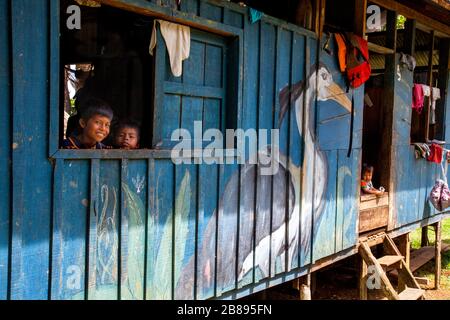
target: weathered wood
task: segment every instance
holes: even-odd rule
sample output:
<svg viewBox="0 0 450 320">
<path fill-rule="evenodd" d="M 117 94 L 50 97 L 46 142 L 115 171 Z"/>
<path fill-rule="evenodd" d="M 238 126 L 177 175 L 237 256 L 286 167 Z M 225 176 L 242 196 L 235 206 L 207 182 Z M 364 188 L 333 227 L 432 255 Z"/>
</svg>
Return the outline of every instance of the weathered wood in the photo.
<svg viewBox="0 0 450 320">
<path fill-rule="evenodd" d="M 405 262 L 408 267 L 410 266 L 410 235 L 411 234 L 407 233 L 397 238 L 399 239 L 399 243 L 398 248 L 400 252 L 405 259 Z"/>
<path fill-rule="evenodd" d="M 387 255 L 377 259 L 379 263 L 382 267 L 386 267 L 391 266 L 398 263 L 399 262 L 403 259 L 403 256 L 391 255 Z"/>
<path fill-rule="evenodd" d="M 363 258 L 361 256 L 360 261 L 360 265 L 359 284 L 359 299 L 362 300 L 367 300 L 367 277 L 368 275 L 367 264 Z"/>
<path fill-rule="evenodd" d="M 394 54 L 395 52 L 393 49 L 385 47 L 369 42 L 368 43 L 368 47 L 369 51 L 381 54 Z"/>
<path fill-rule="evenodd" d="M 441 234 L 441 222 L 439 222 L 434 225 L 435 233 L 435 288 L 437 291 L 440 287 L 441 271 L 441 249 L 442 245 L 441 240 L 442 235 Z"/>
<path fill-rule="evenodd" d="M 404 291 L 400 292 L 399 296 L 399 300 L 417 300 L 423 296 L 424 292 L 424 290 L 416 288 L 406 288 Z"/>
<path fill-rule="evenodd" d="M 10 115 L 12 154 L 12 172 L 11 195 L 12 207 L 11 213 L 12 225 L 10 237 L 12 239 L 10 257 L 10 299 L 47 299 L 49 294 L 50 233 L 51 215 L 52 166 L 48 159 L 48 148 L 47 131 L 49 127 L 48 110 L 48 91 L 49 49 L 49 1 L 33 2 L 19 0 L 10 3 L 11 27 L 11 60 L 0 62 L 1 66 L 10 65 L 12 74 L 12 107 Z"/>
<path fill-rule="evenodd" d="M 395 85 L 396 63 L 395 54 L 389 54 L 385 56 L 385 73 L 384 82 L 385 94 L 382 110 L 382 117 L 384 120 L 384 129 L 382 133 L 382 141 L 387 142 L 382 144 L 381 153 L 385 158 L 386 160 L 381 170 L 381 185 L 386 186 L 389 191 L 394 190 L 395 165 L 394 167 L 395 159 L 393 149 L 394 108 L 395 94 Z M 387 11 L 386 40 L 386 46 L 396 51 L 397 33 L 396 24 L 397 12 Z M 395 202 L 394 197 L 390 197 L 389 207 L 388 230 L 390 230 L 395 226 L 394 211 Z"/>
<path fill-rule="evenodd" d="M 394 300 L 398 300 L 399 297 L 386 275 L 384 271 L 378 263 L 376 258 L 373 255 L 369 247 L 366 242 L 362 242 L 359 247 L 359 252 L 362 257 L 369 266 L 373 266 L 375 271 L 375 275 L 380 278 L 381 288 L 388 299 Z"/>
<path fill-rule="evenodd" d="M 0 123 L 3 123 L 0 127 L 0 135 L 3 139 L 0 139 L 0 175 L 3 179 L 0 179 L 0 203 L 2 203 L 0 210 L 0 300 L 5 300 L 8 296 L 8 279 L 9 243 L 11 200 L 11 138 L 11 98 L 11 66 L 9 65 L 10 57 L 11 44 L 9 40 L 10 28 L 10 14 L 9 16 L 11 2 L 6 0 L 0 0 L 0 42 L 2 45 L 0 48 L 0 63 L 6 67 L 0 67 Z"/>
<path fill-rule="evenodd" d="M 409 267 L 412 272 L 414 272 L 431 260 L 434 258 L 435 254 L 435 248 L 432 246 L 426 246 L 428 247 L 423 247 L 419 249 L 412 251 L 410 257 L 410 265 Z M 441 249 L 441 253 L 444 253 L 450 250 L 450 245 L 448 244 L 444 244 Z M 396 270 L 394 270 L 390 273 L 395 276 L 397 275 L 397 274 Z"/>
<path fill-rule="evenodd" d="M 417 26 L 416 20 L 408 19 L 407 20 L 405 24 L 405 30 L 403 44 L 403 49 L 404 53 L 414 56 L 416 50 L 415 46 L 416 36 L 416 24 Z"/>
<path fill-rule="evenodd" d="M 359 231 L 360 233 L 379 228 L 384 227 L 388 225 L 389 211 L 389 206 L 385 206 L 372 209 L 368 209 L 360 211 L 359 224 Z"/>
<path fill-rule="evenodd" d="M 430 280 L 426 277 L 415 277 L 415 279 L 417 282 L 421 287 L 422 288 L 428 288 L 429 284 L 430 284 Z"/>
<path fill-rule="evenodd" d="M 360 207 L 360 211 L 362 211 L 368 209 L 379 208 L 377 207 L 387 206 L 389 203 L 389 195 L 385 193 L 383 196 L 379 197 L 375 196 L 375 199 L 371 198 L 368 199 L 363 196 L 361 198 Z"/>
<path fill-rule="evenodd" d="M 353 26 L 354 33 L 362 37 L 364 37 L 366 28 L 366 22 L 367 0 L 358 0 L 360 1 L 355 1 L 355 13 L 354 28 Z"/>
<path fill-rule="evenodd" d="M 429 245 L 428 232 L 428 226 L 423 226 L 421 232 L 421 247 L 425 247 Z"/>
<path fill-rule="evenodd" d="M 428 56 L 428 66 L 427 79 L 427 83 L 430 88 L 434 87 L 433 82 L 433 57 L 435 41 L 435 32 L 436 31 L 432 30 L 429 35 L 430 38 Z M 431 97 L 427 99 L 428 103 L 425 106 L 425 141 L 431 140 L 430 137 L 430 123 L 431 101 Z"/>
</svg>

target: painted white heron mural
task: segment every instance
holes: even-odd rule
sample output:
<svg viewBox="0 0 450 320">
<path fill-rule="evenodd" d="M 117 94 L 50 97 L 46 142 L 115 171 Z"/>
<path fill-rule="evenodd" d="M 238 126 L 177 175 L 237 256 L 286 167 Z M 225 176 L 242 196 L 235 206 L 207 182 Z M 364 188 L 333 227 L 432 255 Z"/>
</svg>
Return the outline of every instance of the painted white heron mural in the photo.
<svg viewBox="0 0 450 320">
<path fill-rule="evenodd" d="M 312 223 L 319 222 L 324 208 L 328 177 L 327 173 L 328 165 L 325 153 L 320 150 L 315 133 L 314 123 L 315 101 L 333 100 L 345 109 L 347 115 L 351 110 L 351 102 L 341 87 L 334 82 L 330 71 L 325 64 L 313 65 L 307 79 L 289 87 L 285 87 L 280 93 L 280 124 L 286 120 L 285 115 L 291 105 L 294 109 L 297 132 L 302 137 L 304 150 L 301 165 L 297 165 L 280 151 L 278 172 L 272 176 L 261 175 L 261 164 L 245 164 L 232 175 L 220 197 L 217 218 L 220 222 L 216 233 L 216 219 L 212 219 L 206 228 L 198 255 L 211 258 L 199 260 L 197 276 L 205 277 L 206 287 L 213 286 L 211 272 L 216 257 L 216 286 L 221 290 L 233 287 L 253 270 L 258 270 L 261 278 L 269 276 L 275 267 L 273 263 L 270 268 L 270 255 L 279 258 L 283 269 L 291 264 L 300 246 L 306 251 L 310 250 Z M 191 292 L 194 285 L 193 272 L 182 272 L 176 290 L 181 297 L 184 292 Z M 253 223 L 239 225 L 239 248 L 237 248 L 236 233 L 227 231 L 227 227 L 236 226 L 237 217 L 236 206 L 240 195 L 240 215 Z M 250 191 L 256 182 L 257 190 L 256 210 L 246 210 L 242 204 L 253 200 L 254 194 Z M 185 271 L 194 269 L 195 258 L 193 256 L 185 266 Z M 258 152 L 267 154 L 274 151 L 270 146 Z M 237 263 L 236 251 L 243 260 Z M 238 187 L 249 192 L 240 193 Z M 271 197 L 273 189 L 276 196 Z M 255 232 L 260 229 L 267 232 Z"/>
</svg>

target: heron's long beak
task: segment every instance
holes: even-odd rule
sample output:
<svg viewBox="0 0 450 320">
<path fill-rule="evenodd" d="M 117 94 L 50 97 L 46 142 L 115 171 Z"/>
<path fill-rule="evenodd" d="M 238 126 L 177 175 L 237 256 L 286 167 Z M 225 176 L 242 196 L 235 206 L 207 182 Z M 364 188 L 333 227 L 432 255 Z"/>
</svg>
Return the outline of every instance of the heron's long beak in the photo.
<svg viewBox="0 0 450 320">
<path fill-rule="evenodd" d="M 351 102 L 343 90 L 337 84 L 333 82 L 327 89 L 329 92 L 329 99 L 333 100 L 340 104 L 341 105 L 350 112 L 351 112 Z"/>
</svg>

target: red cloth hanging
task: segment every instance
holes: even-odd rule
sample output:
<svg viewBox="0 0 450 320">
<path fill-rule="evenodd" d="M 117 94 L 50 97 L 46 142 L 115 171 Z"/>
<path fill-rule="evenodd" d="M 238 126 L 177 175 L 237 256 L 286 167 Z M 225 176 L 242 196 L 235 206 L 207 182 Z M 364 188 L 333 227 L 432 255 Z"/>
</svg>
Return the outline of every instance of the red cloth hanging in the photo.
<svg viewBox="0 0 450 320">
<path fill-rule="evenodd" d="M 441 163 L 442 161 L 443 149 L 440 145 L 436 144 L 432 144 L 430 147 L 430 154 L 427 159 L 429 161 L 437 163 Z"/>
<path fill-rule="evenodd" d="M 420 114 L 423 108 L 424 101 L 424 97 L 423 88 L 421 84 L 414 84 L 413 89 L 412 105 L 412 109 L 414 109 Z"/>
</svg>

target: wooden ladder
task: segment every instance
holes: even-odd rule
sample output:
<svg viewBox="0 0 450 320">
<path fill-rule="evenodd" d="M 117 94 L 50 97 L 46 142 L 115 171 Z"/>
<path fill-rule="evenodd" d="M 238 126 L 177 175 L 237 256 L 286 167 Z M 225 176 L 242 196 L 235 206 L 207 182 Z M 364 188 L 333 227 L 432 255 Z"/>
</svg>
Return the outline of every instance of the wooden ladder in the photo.
<svg viewBox="0 0 450 320">
<path fill-rule="evenodd" d="M 391 238 L 387 234 L 383 233 L 374 237 L 361 240 L 359 244 L 359 253 L 363 259 L 362 263 L 363 267 L 360 282 L 361 299 L 367 299 L 368 277 L 372 275 L 367 273 L 367 268 L 373 265 L 371 274 L 379 277 L 378 282 L 381 288 L 376 288 L 382 290 L 388 300 L 413 300 L 424 299 L 424 291 L 420 287 L 414 276 L 407 265 L 404 258 Z M 386 274 L 388 267 L 392 267 L 398 270 L 398 291 L 395 290 Z M 385 255 L 380 258 L 376 258 L 369 247 L 382 242 Z"/>
</svg>

